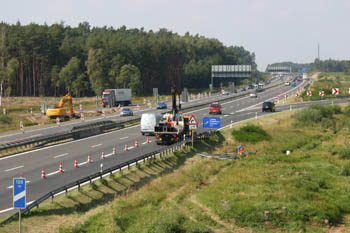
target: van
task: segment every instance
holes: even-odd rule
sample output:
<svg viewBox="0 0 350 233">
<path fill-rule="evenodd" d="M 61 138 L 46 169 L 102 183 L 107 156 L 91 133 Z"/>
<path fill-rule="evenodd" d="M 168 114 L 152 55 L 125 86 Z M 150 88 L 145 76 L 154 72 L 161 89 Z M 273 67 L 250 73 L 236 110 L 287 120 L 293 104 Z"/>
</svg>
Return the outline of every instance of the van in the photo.
<svg viewBox="0 0 350 233">
<path fill-rule="evenodd" d="M 143 135 L 147 134 L 150 135 L 154 135 L 154 129 L 157 124 L 158 124 L 162 117 L 162 114 L 158 113 L 145 113 L 141 115 L 141 122 L 140 126 L 141 134 Z"/>
</svg>

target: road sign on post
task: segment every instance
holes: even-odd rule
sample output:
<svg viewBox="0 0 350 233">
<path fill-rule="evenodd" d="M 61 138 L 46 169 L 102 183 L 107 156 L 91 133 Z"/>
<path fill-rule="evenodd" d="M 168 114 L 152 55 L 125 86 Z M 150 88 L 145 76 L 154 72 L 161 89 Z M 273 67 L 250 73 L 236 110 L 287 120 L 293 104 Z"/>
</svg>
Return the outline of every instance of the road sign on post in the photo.
<svg viewBox="0 0 350 233">
<path fill-rule="evenodd" d="M 13 178 L 13 206 L 15 209 L 19 209 L 19 228 L 19 233 L 21 233 L 21 211 L 20 209 L 22 209 L 26 208 L 26 179 L 24 178 Z"/>
<path fill-rule="evenodd" d="M 197 127 L 198 123 L 198 122 L 195 116 L 193 115 L 192 115 L 189 121 L 189 125 L 196 125 Z"/>
<path fill-rule="evenodd" d="M 322 98 L 324 95 L 324 91 L 320 91 L 319 94 Z"/>
<path fill-rule="evenodd" d="M 332 88 L 332 94 L 334 95 L 338 95 L 339 93 L 339 88 Z"/>
<path fill-rule="evenodd" d="M 312 96 L 312 92 L 311 91 L 307 91 L 307 95 L 308 97 Z"/>
<path fill-rule="evenodd" d="M 219 117 L 204 117 L 203 120 L 203 127 L 206 128 L 213 128 L 217 129 L 221 127 L 221 122 Z"/>
</svg>

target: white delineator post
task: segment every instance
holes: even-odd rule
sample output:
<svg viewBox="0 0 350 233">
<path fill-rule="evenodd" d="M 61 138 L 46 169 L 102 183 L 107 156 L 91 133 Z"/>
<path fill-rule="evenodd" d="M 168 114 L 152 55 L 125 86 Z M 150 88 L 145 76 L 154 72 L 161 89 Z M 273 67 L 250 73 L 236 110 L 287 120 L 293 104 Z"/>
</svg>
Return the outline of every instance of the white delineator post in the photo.
<svg viewBox="0 0 350 233">
<path fill-rule="evenodd" d="M 20 121 L 20 129 L 23 134 L 24 132 L 24 126 L 22 121 Z"/>
</svg>

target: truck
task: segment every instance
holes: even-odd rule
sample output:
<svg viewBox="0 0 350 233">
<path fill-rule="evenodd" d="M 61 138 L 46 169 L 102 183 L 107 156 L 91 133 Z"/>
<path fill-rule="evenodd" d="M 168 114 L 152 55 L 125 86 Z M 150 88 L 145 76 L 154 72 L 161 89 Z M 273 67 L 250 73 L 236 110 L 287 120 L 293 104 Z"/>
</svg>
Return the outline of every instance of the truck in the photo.
<svg viewBox="0 0 350 233">
<path fill-rule="evenodd" d="M 107 107 L 126 106 L 132 104 L 132 94 L 131 89 L 105 89 L 102 94 L 102 103 L 103 107 Z"/>
<path fill-rule="evenodd" d="M 161 119 L 155 127 L 154 130 L 155 136 L 157 141 L 155 142 L 159 145 L 166 144 L 166 145 L 174 143 L 180 140 L 185 136 L 191 136 L 192 132 L 189 128 L 189 121 L 191 116 L 179 113 L 179 110 L 181 110 L 181 106 L 180 102 L 178 107 L 176 104 L 176 94 L 179 98 L 179 93 L 174 85 L 171 92 L 172 96 L 172 112 L 164 114 Z"/>
<path fill-rule="evenodd" d="M 63 96 L 58 104 L 53 104 L 48 108 L 45 115 L 51 119 L 59 118 L 62 120 L 68 120 L 71 118 L 79 118 L 79 116 L 75 114 L 74 109 L 73 111 L 72 97 L 70 93 L 68 93 L 64 96 Z M 64 106 L 67 101 L 69 106 L 70 111 L 70 115 L 67 114 L 66 108 L 64 108 Z"/>
</svg>

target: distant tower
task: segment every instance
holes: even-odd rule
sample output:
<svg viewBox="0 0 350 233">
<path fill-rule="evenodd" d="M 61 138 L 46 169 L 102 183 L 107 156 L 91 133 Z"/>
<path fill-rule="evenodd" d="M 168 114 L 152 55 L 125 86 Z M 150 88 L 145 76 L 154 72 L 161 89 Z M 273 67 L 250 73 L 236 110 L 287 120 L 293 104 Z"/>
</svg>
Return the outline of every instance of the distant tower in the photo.
<svg viewBox="0 0 350 233">
<path fill-rule="evenodd" d="M 318 42 L 318 60 L 320 60 L 320 46 Z"/>
</svg>

